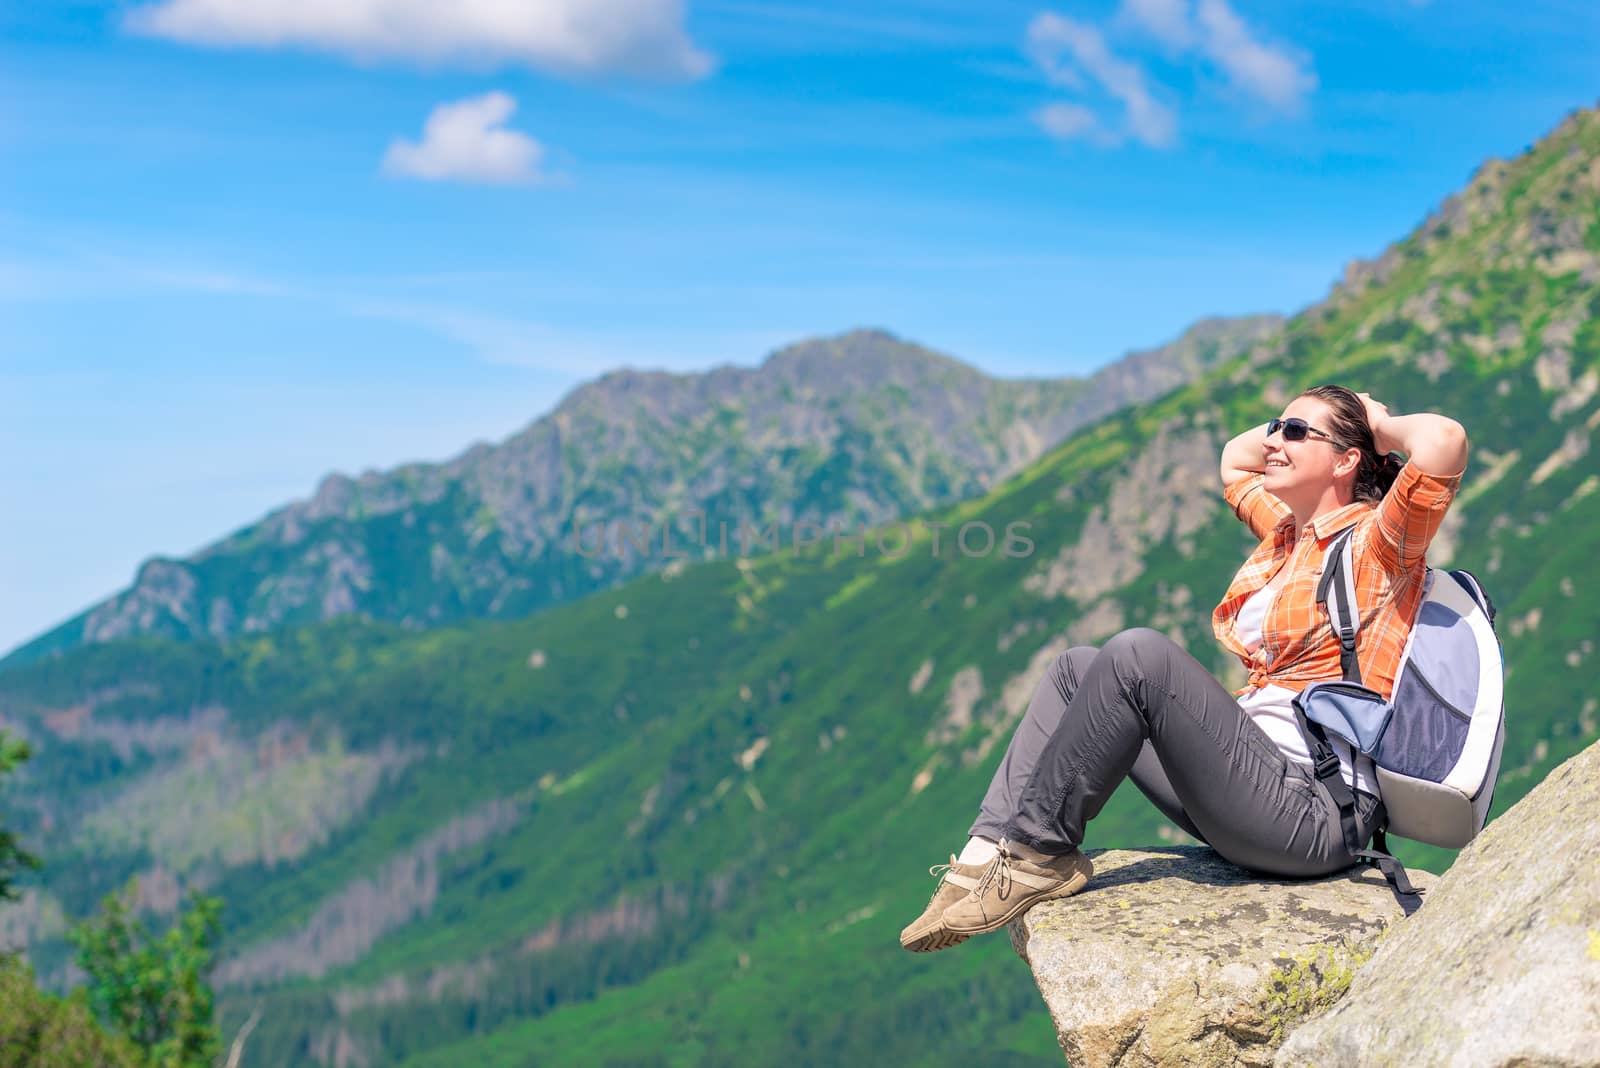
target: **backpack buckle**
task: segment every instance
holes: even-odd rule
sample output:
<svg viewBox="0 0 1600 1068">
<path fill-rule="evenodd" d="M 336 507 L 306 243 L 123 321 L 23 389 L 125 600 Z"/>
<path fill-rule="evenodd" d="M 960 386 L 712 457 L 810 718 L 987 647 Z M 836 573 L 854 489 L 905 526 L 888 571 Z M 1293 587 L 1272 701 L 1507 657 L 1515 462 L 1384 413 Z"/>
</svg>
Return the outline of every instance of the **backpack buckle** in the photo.
<svg viewBox="0 0 1600 1068">
<path fill-rule="evenodd" d="M 1323 779 L 1339 773 L 1341 765 L 1338 756 L 1330 750 L 1314 758 L 1314 771 L 1317 778 Z"/>
</svg>

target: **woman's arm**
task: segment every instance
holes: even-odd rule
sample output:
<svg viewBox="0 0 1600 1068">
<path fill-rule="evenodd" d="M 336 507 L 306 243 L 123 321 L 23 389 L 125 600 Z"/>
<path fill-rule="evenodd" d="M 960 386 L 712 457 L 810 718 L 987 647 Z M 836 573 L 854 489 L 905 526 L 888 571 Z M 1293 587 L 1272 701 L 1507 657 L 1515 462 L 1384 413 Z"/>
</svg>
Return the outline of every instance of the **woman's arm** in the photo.
<svg viewBox="0 0 1600 1068">
<path fill-rule="evenodd" d="M 1263 423 L 1236 436 L 1227 443 L 1221 453 L 1220 476 L 1224 487 L 1251 474 L 1265 472 L 1264 444 L 1267 424 Z"/>
<path fill-rule="evenodd" d="M 1224 446 L 1220 467 L 1224 499 L 1257 538 L 1266 538 L 1281 520 L 1291 514 L 1289 506 L 1265 491 L 1258 476 L 1265 471 L 1264 443 L 1266 436 L 1266 423 L 1237 435 Z"/>
<path fill-rule="evenodd" d="M 1395 450 L 1405 454 L 1409 461 L 1426 473 L 1442 477 L 1450 477 L 1464 473 L 1469 443 L 1463 426 L 1454 419 L 1433 413 L 1419 413 L 1401 416 L 1388 415 L 1386 406 L 1361 393 L 1361 397 L 1367 406 L 1368 418 L 1380 455 Z"/>
</svg>

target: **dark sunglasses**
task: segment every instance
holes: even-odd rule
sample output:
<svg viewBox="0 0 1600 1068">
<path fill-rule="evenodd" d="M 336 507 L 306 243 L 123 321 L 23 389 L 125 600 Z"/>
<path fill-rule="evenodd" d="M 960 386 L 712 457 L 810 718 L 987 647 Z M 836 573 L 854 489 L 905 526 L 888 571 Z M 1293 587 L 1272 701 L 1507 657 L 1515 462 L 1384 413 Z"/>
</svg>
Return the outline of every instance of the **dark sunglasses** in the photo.
<svg viewBox="0 0 1600 1068">
<path fill-rule="evenodd" d="M 1284 440 L 1297 442 L 1305 440 L 1309 434 L 1315 434 L 1331 442 L 1335 441 L 1333 437 L 1324 431 L 1311 426 L 1303 420 L 1296 417 L 1285 419 L 1273 418 L 1267 422 L 1267 438 L 1281 430 Z"/>
</svg>

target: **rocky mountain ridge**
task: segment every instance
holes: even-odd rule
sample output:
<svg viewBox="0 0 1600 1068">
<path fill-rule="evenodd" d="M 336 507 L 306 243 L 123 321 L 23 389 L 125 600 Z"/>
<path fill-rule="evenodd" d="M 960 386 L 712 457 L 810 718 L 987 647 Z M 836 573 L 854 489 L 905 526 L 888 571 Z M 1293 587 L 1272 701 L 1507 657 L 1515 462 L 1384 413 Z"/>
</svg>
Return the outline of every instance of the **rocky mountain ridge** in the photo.
<svg viewBox="0 0 1600 1068">
<path fill-rule="evenodd" d="M 140 565 L 133 585 L 14 651 L 13 663 L 88 643 L 139 635 L 216 639 L 352 615 L 419 629 L 460 619 L 514 617 L 606 587 L 670 562 L 664 553 L 639 551 L 637 541 L 656 542 L 670 526 L 673 545 L 703 559 L 723 550 L 717 531 L 810 521 L 849 532 L 982 493 L 1081 426 L 1127 404 L 1146 401 L 1275 336 L 1282 320 L 1264 317 L 1202 320 L 1170 344 L 1129 355 L 1085 379 L 1002 379 L 881 330 L 862 330 L 782 347 L 755 369 L 725 365 L 693 375 L 620 368 L 571 390 L 551 412 L 499 444 L 478 443 L 451 460 L 324 478 L 310 498 L 291 503 L 187 558 L 154 557 Z M 620 522 L 645 536 L 632 542 L 621 533 Z M 592 533 L 609 532 L 602 552 Z"/>
</svg>

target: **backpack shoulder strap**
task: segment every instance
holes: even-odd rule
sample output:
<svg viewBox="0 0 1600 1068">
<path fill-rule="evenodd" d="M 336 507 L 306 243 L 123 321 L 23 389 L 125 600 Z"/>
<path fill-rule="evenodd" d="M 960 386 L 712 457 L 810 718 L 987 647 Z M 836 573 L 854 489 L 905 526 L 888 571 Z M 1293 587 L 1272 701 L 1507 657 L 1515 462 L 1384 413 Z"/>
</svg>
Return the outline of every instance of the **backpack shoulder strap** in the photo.
<svg viewBox="0 0 1600 1068">
<path fill-rule="evenodd" d="M 1317 603 L 1327 611 L 1334 630 L 1340 641 L 1341 670 L 1346 681 L 1361 683 L 1362 679 L 1356 651 L 1356 641 L 1360 623 L 1355 592 L 1353 555 L 1351 544 L 1355 527 L 1351 525 L 1334 536 L 1328 547 L 1322 576 L 1317 587 Z"/>
<path fill-rule="evenodd" d="M 1492 628 L 1496 614 L 1496 609 L 1486 590 L 1471 571 L 1464 569 L 1455 569 L 1448 572 L 1455 581 L 1465 589 L 1479 604 L 1484 610 Z"/>
<path fill-rule="evenodd" d="M 1420 907 L 1421 890 L 1414 887 L 1401 863 L 1389 852 L 1384 829 L 1387 820 L 1381 820 L 1375 828 L 1370 850 L 1359 838 L 1354 792 L 1343 780 L 1338 759 L 1321 725 L 1307 718 L 1297 704 L 1296 711 L 1300 726 L 1309 741 L 1315 777 L 1337 806 L 1346 846 L 1358 862 L 1378 867 L 1393 890 L 1404 914 L 1409 916 Z M 1335 535 L 1328 548 L 1323 573 L 1317 588 L 1317 602 L 1327 613 L 1340 642 L 1341 668 L 1345 682 L 1362 683 L 1356 645 L 1360 622 L 1355 592 L 1352 540 L 1355 528 L 1354 524 Z M 1352 748 L 1352 760 L 1362 760 L 1362 754 Z"/>
</svg>

